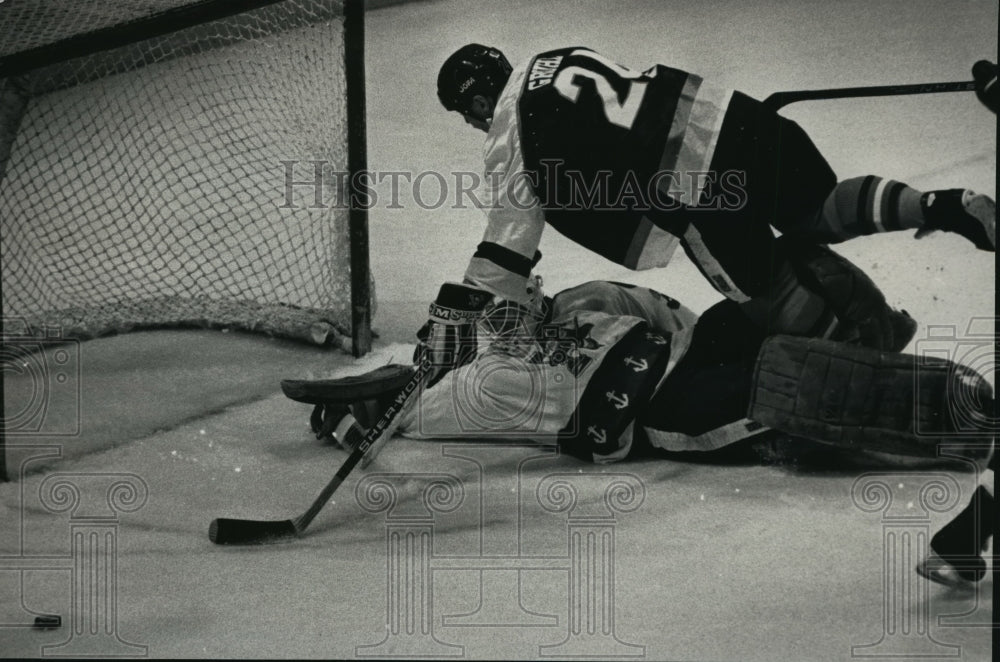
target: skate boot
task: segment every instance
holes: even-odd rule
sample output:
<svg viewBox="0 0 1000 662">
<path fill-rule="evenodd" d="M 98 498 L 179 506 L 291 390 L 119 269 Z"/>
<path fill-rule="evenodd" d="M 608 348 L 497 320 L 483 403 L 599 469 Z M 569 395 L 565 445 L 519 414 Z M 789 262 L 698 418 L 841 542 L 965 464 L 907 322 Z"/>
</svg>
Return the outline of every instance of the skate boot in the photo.
<svg viewBox="0 0 1000 662">
<path fill-rule="evenodd" d="M 987 565 L 982 555 L 988 548 L 993 529 L 994 505 L 993 496 L 985 486 L 979 485 L 969 503 L 959 514 L 932 537 L 929 555 L 915 567 L 918 574 L 937 583 L 956 588 L 971 589 L 986 575 Z"/>
<path fill-rule="evenodd" d="M 925 578 L 936 583 L 953 588 L 968 590 L 974 589 L 978 583 L 986 574 L 986 561 L 980 556 L 971 557 L 960 560 L 954 558 L 955 564 L 951 563 L 940 556 L 932 549 L 926 558 L 916 566 L 916 572 Z"/>
<path fill-rule="evenodd" d="M 968 189 L 949 189 L 925 193 L 920 200 L 925 220 L 924 226 L 914 235 L 919 239 L 934 231 L 939 230 L 960 234 L 970 240 L 978 249 L 995 252 L 995 237 L 996 215 L 995 202 L 987 196 L 978 194 Z"/>
</svg>

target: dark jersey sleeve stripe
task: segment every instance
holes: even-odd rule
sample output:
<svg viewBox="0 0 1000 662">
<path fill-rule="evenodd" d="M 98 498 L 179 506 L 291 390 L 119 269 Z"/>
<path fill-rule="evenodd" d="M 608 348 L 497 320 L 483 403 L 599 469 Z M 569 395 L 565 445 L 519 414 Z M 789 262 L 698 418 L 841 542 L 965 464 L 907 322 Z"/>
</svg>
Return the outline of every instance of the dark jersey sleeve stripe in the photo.
<svg viewBox="0 0 1000 662">
<path fill-rule="evenodd" d="M 508 271 L 524 277 L 528 277 L 534 264 L 532 259 L 523 256 L 510 249 L 493 242 L 480 242 L 473 257 L 486 259 Z M 536 250 L 536 254 L 540 259 L 540 254 Z"/>
</svg>

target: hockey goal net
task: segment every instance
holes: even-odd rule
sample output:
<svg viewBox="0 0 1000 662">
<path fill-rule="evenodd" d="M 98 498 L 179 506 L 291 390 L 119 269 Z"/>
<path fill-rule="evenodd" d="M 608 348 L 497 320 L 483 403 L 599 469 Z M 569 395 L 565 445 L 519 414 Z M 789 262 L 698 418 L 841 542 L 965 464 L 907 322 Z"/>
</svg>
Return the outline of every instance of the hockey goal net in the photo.
<svg viewBox="0 0 1000 662">
<path fill-rule="evenodd" d="M 352 242 L 367 251 L 366 227 L 350 226 L 347 199 L 336 187 L 337 175 L 324 179 L 323 203 L 301 184 L 288 189 L 288 181 L 312 180 L 316 162 L 328 173 L 348 172 L 348 118 L 344 2 L 301 0 L 231 2 L 178 0 L 107 0 L 103 2 L 32 1 L 0 3 L 0 237 L 4 317 L 39 335 L 86 338 L 150 327 L 195 326 L 248 330 L 328 345 L 345 345 L 351 334 L 353 308 L 368 306 L 354 323 L 368 325 L 372 301 L 366 258 L 352 280 Z M 352 288 L 365 290 L 352 307 Z M 363 339 L 370 329 L 355 330 Z"/>
</svg>

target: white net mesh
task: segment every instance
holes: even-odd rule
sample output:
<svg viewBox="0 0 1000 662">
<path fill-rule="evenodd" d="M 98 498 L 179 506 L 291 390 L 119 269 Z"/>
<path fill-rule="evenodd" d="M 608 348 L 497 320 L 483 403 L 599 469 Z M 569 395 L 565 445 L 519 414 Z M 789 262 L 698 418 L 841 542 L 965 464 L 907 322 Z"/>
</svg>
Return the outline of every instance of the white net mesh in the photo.
<svg viewBox="0 0 1000 662">
<path fill-rule="evenodd" d="M 0 44 L 0 56 L 24 51 L 49 45 L 59 41 L 85 33 L 149 17 L 164 11 L 191 4 L 190 0 L 108 0 L 100 2 L 68 2 L 64 0 L 6 0 L 0 11 L 0 19 L 6 24 L 18 28 L 3 32 L 4 39 Z"/>
<path fill-rule="evenodd" d="M 0 190 L 4 315 L 22 318 L 35 330 L 58 325 L 64 336 L 87 337 L 151 326 L 184 325 L 231 327 L 336 344 L 350 327 L 350 249 L 346 210 L 337 205 L 333 175 L 322 208 L 311 208 L 313 193 L 298 186 L 287 209 L 285 161 L 293 161 L 294 180 L 312 180 L 312 161 L 325 161 L 327 172 L 347 170 L 342 8 L 339 3 L 292 0 L 111 51 L 47 67 L 30 75 L 31 98 L 16 135 Z"/>
</svg>

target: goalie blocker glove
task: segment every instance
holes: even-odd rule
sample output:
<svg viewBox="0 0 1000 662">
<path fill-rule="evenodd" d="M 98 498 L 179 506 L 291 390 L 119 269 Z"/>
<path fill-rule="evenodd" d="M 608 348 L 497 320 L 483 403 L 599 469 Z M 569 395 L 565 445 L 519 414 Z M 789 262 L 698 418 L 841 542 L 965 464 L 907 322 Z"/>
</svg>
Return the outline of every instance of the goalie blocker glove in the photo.
<svg viewBox="0 0 1000 662">
<path fill-rule="evenodd" d="M 446 283 L 441 286 L 436 300 L 429 306 L 429 320 L 417 333 L 420 343 L 414 356 L 414 362 L 426 350 L 431 365 L 427 385 L 433 386 L 450 371 L 472 361 L 477 351 L 476 323 L 485 308 L 495 298 L 492 293 L 468 285 L 457 283 Z"/>
</svg>

